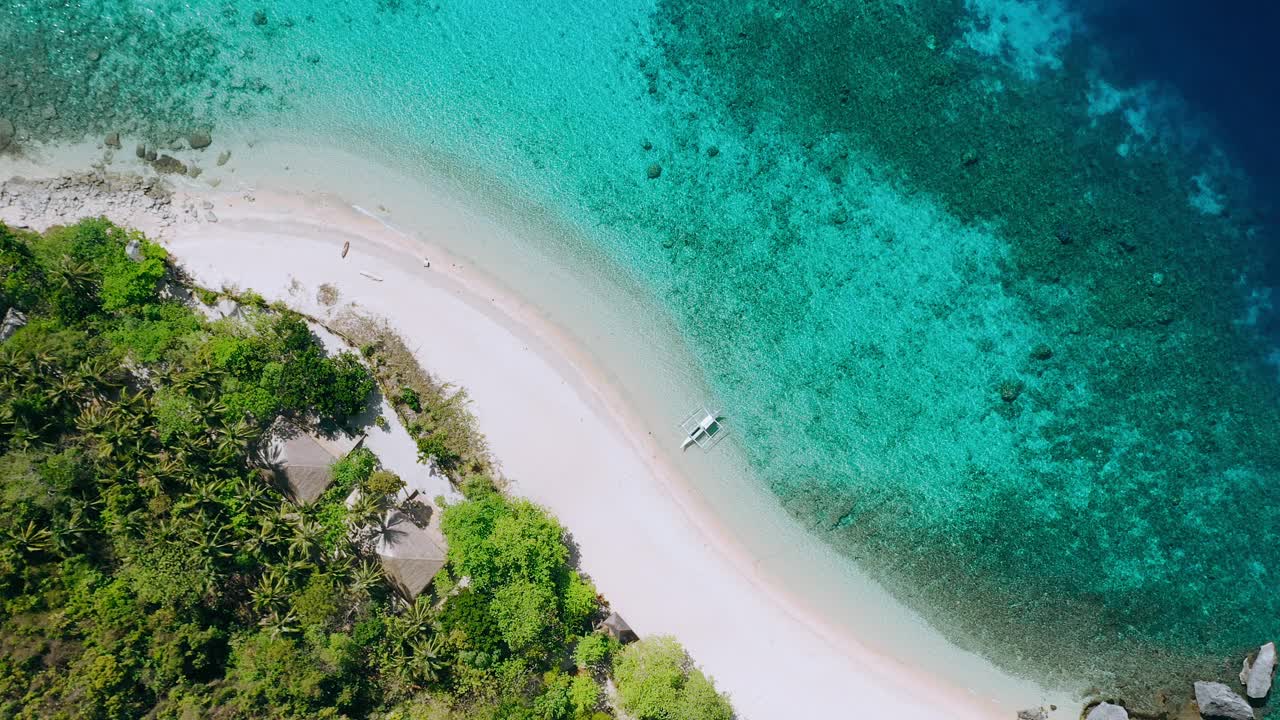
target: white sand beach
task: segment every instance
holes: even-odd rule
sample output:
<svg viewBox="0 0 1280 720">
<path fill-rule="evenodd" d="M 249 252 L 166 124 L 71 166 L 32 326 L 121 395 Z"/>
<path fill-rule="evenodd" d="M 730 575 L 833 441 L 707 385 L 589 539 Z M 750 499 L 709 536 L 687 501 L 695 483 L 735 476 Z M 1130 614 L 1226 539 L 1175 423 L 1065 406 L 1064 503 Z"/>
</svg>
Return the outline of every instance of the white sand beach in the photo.
<svg viewBox="0 0 1280 720">
<path fill-rule="evenodd" d="M 708 455 L 678 453 L 679 437 L 656 413 L 698 400 L 692 373 L 679 371 L 681 347 L 647 347 L 659 338 L 642 330 L 601 326 L 511 288 L 514 275 L 587 305 L 607 293 L 528 260 L 488 230 L 498 226 L 440 188 L 432 188 L 354 158 L 281 144 L 254 157 L 274 157 L 277 167 L 242 165 L 216 189 L 184 180 L 178 201 L 200 208 L 195 215 L 164 226 L 133 220 L 162 239 L 175 257 L 201 284 L 254 290 L 322 319 L 348 307 L 388 320 L 431 372 L 466 389 L 482 430 L 513 490 L 551 508 L 574 536 L 585 572 L 640 634 L 674 634 L 722 688 L 745 720 L 800 718 L 1012 719 L 1019 708 L 1058 705 L 1050 718 L 1074 717 L 1079 704 L 1070 695 L 1011 678 L 984 660 L 949 644 L 872 585 L 855 594 L 843 590 L 848 564 L 817 548 L 760 491 L 748 491 L 730 442 Z M 670 397 L 637 400 L 636 385 L 617 379 L 630 369 L 609 359 L 629 354 L 654 377 L 672 375 L 671 386 L 650 390 Z M 74 165 L 32 157 L 30 164 L 0 163 L 0 176 L 55 174 Z M 316 290 L 327 282 L 338 289 L 341 300 L 332 308 L 317 301 Z M 741 493 L 742 504 L 729 511 L 721 506 L 731 493 Z M 39 228 L 57 219 L 24 217 L 22 222 Z M 0 219 L 13 220 L 0 205 Z"/>
</svg>

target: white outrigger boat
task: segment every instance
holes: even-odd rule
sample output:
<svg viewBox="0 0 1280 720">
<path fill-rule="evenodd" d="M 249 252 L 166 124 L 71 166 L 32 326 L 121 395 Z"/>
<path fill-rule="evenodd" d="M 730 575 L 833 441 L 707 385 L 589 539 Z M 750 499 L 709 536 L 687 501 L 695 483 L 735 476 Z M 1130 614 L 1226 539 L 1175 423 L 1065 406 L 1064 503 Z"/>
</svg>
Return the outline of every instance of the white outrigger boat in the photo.
<svg viewBox="0 0 1280 720">
<path fill-rule="evenodd" d="M 696 445 L 705 451 L 710 449 L 722 439 L 726 432 L 717 411 L 709 411 L 705 406 L 701 406 L 690 414 L 680 423 L 680 427 L 685 434 L 684 440 L 681 446 L 681 451 L 685 450 L 692 445 Z"/>
</svg>

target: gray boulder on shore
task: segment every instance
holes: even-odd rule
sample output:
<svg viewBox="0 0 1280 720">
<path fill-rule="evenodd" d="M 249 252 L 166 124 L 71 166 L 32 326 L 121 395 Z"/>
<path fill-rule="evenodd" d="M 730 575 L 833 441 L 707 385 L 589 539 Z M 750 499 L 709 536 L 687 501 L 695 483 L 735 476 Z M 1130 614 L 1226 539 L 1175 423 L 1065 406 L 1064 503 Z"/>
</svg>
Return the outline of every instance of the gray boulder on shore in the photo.
<svg viewBox="0 0 1280 720">
<path fill-rule="evenodd" d="M 1121 706 L 1105 702 L 1102 702 L 1093 708 L 1087 715 L 1085 720 L 1129 720 L 1129 716 L 1127 710 Z"/>
<path fill-rule="evenodd" d="M 1017 715 L 1018 720 L 1048 720 L 1048 714 L 1043 707 L 1039 707 L 1035 708 L 1025 709 L 1018 712 Z"/>
<path fill-rule="evenodd" d="M 1195 699 L 1202 717 L 1207 719 L 1238 720 L 1254 720 L 1255 716 L 1252 708 L 1246 701 L 1224 684 L 1216 682 L 1207 682 L 1199 681 L 1194 684 Z"/>
<path fill-rule="evenodd" d="M 1273 674 L 1276 663 L 1276 648 L 1274 643 L 1268 642 L 1259 649 L 1257 656 L 1249 669 L 1246 682 L 1246 692 L 1249 698 L 1262 699 L 1266 697 L 1271 689 Z"/>
</svg>

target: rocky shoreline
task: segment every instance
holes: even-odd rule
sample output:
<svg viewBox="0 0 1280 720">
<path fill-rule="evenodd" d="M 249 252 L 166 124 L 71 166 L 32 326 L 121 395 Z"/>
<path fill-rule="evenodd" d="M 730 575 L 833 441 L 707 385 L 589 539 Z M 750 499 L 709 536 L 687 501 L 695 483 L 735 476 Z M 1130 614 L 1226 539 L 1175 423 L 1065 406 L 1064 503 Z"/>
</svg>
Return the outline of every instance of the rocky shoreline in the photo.
<svg viewBox="0 0 1280 720">
<path fill-rule="evenodd" d="M 1102 699 L 1098 698 L 1086 702 L 1079 717 L 1083 720 L 1255 720 L 1272 715 L 1268 702 L 1277 660 L 1275 643 L 1269 642 L 1244 659 L 1238 679 L 1244 695 L 1225 683 L 1213 681 L 1198 681 L 1193 684 L 1194 701 L 1177 706 L 1155 709 L 1132 709 L 1124 699 L 1112 697 Z M 1016 720 L 1049 720 L 1051 712 L 1057 707 L 1026 709 L 1018 712 Z"/>
</svg>

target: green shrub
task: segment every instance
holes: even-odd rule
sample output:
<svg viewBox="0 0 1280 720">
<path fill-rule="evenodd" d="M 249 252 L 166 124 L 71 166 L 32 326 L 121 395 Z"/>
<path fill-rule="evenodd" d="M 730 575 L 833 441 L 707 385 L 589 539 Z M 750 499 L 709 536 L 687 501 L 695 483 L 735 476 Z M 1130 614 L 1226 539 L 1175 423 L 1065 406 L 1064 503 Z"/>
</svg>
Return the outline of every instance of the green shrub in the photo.
<svg viewBox="0 0 1280 720">
<path fill-rule="evenodd" d="M 138 263 L 125 258 L 104 267 L 101 294 L 104 310 L 113 311 L 134 308 L 157 300 L 160 282 L 164 279 L 167 269 L 163 259 L 165 255 L 163 250 L 147 242 L 143 247 L 144 259 Z"/>
<path fill-rule="evenodd" d="M 339 593 L 333 578 L 322 574 L 314 574 L 303 589 L 295 594 L 292 605 L 302 628 L 317 627 L 328 631 L 336 620 L 339 609 L 338 597 Z"/>
<path fill-rule="evenodd" d="M 216 292 L 202 287 L 195 287 L 193 292 L 197 299 L 203 304 L 211 307 L 217 304 L 220 295 Z"/>
<path fill-rule="evenodd" d="M 571 677 L 556 672 L 548 673 L 543 691 L 533 702 L 533 716 L 539 720 L 568 720 L 572 709 L 571 698 Z"/>
<path fill-rule="evenodd" d="M 395 495 L 405 487 L 405 483 L 399 476 L 392 472 L 384 470 L 373 471 L 363 485 L 365 491 L 377 497 Z"/>
<path fill-rule="evenodd" d="M 321 413 L 333 418 L 343 418 L 357 414 L 364 410 L 370 396 L 375 388 L 374 380 L 368 370 L 352 353 L 344 352 L 329 361 L 328 381 L 316 388 L 316 392 L 311 398 L 311 403 Z"/>
<path fill-rule="evenodd" d="M 28 312 L 34 309 L 42 294 L 41 290 L 48 281 L 32 252 L 28 240 L 17 232 L 0 223 L 0 316 L 13 306 Z"/>
<path fill-rule="evenodd" d="M 434 432 L 415 439 L 418 450 L 418 458 L 420 463 L 427 464 L 434 460 L 438 464 L 442 466 L 449 466 L 456 458 L 445 434 Z"/>
<path fill-rule="evenodd" d="M 180 437 L 197 435 L 204 427 L 205 420 L 191 398 L 172 388 L 166 387 L 158 389 L 153 396 L 152 406 L 159 438 L 166 443 Z"/>
<path fill-rule="evenodd" d="M 493 595 L 491 603 L 491 613 L 506 644 L 515 653 L 542 653 L 558 614 L 556 608 L 557 600 L 553 587 L 524 580 L 514 582 L 497 590 Z"/>
<path fill-rule="evenodd" d="M 714 686 L 698 669 L 692 667 L 683 649 L 672 637 L 658 636 L 641 640 L 626 647 L 618 654 L 614 664 L 614 675 L 622 708 L 639 720 L 731 720 L 732 710 L 725 696 L 715 691 Z"/>
<path fill-rule="evenodd" d="M 609 659 L 621 646 L 618 642 L 608 635 L 601 633 L 593 633 L 580 638 L 574 649 L 573 658 L 578 668 L 589 670 L 596 670 L 607 666 Z"/>
<path fill-rule="evenodd" d="M 238 299 L 241 304 L 246 306 L 258 309 L 267 309 L 267 303 L 264 297 L 255 291 L 249 290 L 241 294 Z"/>
<path fill-rule="evenodd" d="M 203 324 L 190 309 L 176 302 L 156 302 L 137 309 L 134 314 L 121 319 L 106 334 L 107 339 L 119 353 L 144 363 L 154 363 L 165 359 L 172 353 L 182 350 L 203 332 Z"/>
<path fill-rule="evenodd" d="M 594 678 L 587 674 L 579 674 L 573 678 L 569 691 L 569 699 L 575 718 L 589 718 L 599 704 L 600 694 L 600 688 Z"/>
<path fill-rule="evenodd" d="M 363 486 L 370 478 L 378 466 L 378 457 L 367 448 L 361 447 L 354 450 L 334 464 L 330 471 L 334 482 L 330 489 L 336 488 L 344 499 L 354 488 Z"/>
<path fill-rule="evenodd" d="M 422 412 L 422 406 L 420 397 L 416 391 L 411 387 L 406 387 L 402 388 L 398 397 L 399 402 L 415 412 Z"/>
<path fill-rule="evenodd" d="M 570 635 L 574 635 L 589 628 L 591 619 L 595 616 L 599 609 L 598 593 L 594 585 L 584 578 L 576 571 L 571 571 L 563 591 L 563 622 L 566 630 Z"/>
</svg>

